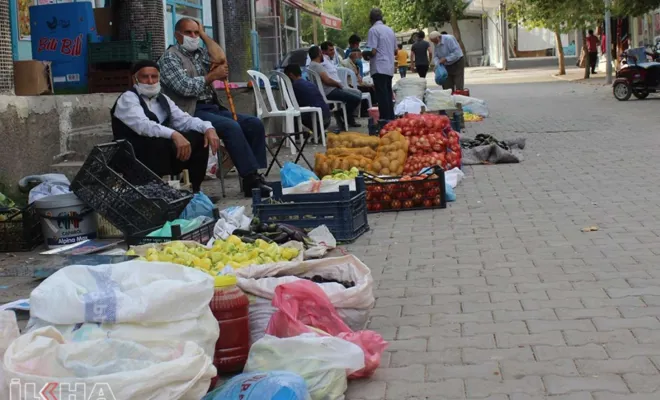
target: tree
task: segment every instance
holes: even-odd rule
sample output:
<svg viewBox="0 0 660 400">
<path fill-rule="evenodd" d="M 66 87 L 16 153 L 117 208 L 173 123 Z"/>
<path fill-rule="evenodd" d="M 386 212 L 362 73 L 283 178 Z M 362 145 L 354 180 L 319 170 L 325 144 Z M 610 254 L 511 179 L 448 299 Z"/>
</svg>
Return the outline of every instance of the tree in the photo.
<svg viewBox="0 0 660 400">
<path fill-rule="evenodd" d="M 508 6 L 510 11 L 509 18 L 531 28 L 541 27 L 551 30 L 555 33 L 560 75 L 565 74 L 565 65 L 561 37 L 561 33 L 572 31 L 577 29 L 582 30 L 593 26 L 595 22 L 601 20 L 605 12 L 604 0 L 513 0 L 512 4 Z M 612 15 L 622 17 L 632 16 L 633 17 L 642 15 L 660 6 L 660 0 L 613 0 Z"/>
<path fill-rule="evenodd" d="M 604 10 L 598 4 L 604 4 L 602 0 L 516 0 L 508 6 L 510 20 L 516 21 L 529 28 L 545 28 L 554 31 L 558 58 L 558 75 L 566 75 L 564 51 L 561 39 L 562 33 L 589 26 L 601 17 Z"/>
<path fill-rule="evenodd" d="M 369 18 L 369 13 L 372 7 L 377 7 L 379 4 L 378 0 L 323 0 L 323 11 L 329 14 L 342 17 L 342 30 L 326 29 L 327 39 L 342 47 L 347 46 L 348 38 L 353 34 L 358 34 L 364 41 L 370 27 Z M 306 42 L 313 43 L 314 27 L 317 29 L 317 36 L 321 42 L 323 38 L 323 31 L 320 23 L 314 23 L 314 18 L 319 18 L 306 13 L 301 13 L 302 39 Z M 342 12 L 342 1 L 344 2 L 343 13 Z M 321 4 L 316 4 L 318 8 Z"/>
<path fill-rule="evenodd" d="M 466 54 L 466 49 L 462 40 L 460 28 L 458 23 L 464 16 L 466 10 L 471 2 L 464 0 L 381 0 L 382 9 L 390 26 L 395 30 L 401 31 L 411 29 L 423 29 L 433 25 L 441 25 L 447 22 L 451 24 L 453 34 L 456 38 L 464 54 Z"/>
</svg>

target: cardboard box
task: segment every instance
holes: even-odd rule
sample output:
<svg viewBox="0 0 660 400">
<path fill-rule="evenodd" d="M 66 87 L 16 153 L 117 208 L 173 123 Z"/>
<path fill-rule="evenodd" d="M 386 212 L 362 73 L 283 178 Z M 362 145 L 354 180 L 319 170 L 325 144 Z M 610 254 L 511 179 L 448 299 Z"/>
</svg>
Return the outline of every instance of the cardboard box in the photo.
<svg viewBox="0 0 660 400">
<path fill-rule="evenodd" d="M 29 61 L 14 61 L 14 76 L 15 92 L 17 96 L 35 96 L 49 94 L 53 94 L 53 81 L 51 67 L 51 62 L 43 61 L 27 60 Z"/>
<path fill-rule="evenodd" d="M 115 34 L 115 30 L 113 22 L 114 17 L 113 8 L 94 8 L 94 15 L 97 34 L 102 36 L 114 39 Z"/>
</svg>

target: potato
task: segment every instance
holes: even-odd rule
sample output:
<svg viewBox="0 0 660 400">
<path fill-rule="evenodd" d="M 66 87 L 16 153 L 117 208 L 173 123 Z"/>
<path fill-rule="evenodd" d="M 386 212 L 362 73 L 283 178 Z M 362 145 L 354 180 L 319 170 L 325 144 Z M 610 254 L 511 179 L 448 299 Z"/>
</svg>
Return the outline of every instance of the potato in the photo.
<svg viewBox="0 0 660 400">
<path fill-rule="evenodd" d="M 397 171 L 400 165 L 399 161 L 397 160 L 392 160 L 391 162 L 390 160 L 389 167 L 390 171 Z"/>
<path fill-rule="evenodd" d="M 391 173 L 389 169 L 387 168 L 385 168 L 380 171 L 381 175 L 390 175 Z"/>
<path fill-rule="evenodd" d="M 382 164 L 378 161 L 374 161 L 372 164 L 372 166 L 373 170 L 378 171 L 380 171 L 382 168 Z"/>
</svg>

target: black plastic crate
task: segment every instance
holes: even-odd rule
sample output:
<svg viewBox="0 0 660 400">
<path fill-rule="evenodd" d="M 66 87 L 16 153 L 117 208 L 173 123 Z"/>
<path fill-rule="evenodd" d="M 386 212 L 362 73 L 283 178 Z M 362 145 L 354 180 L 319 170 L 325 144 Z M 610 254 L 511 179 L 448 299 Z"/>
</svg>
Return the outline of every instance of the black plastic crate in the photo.
<svg viewBox="0 0 660 400">
<path fill-rule="evenodd" d="M 271 198 L 262 199 L 258 189 L 253 189 L 253 203 L 252 207 L 253 215 L 265 223 L 286 223 L 304 229 L 313 229 L 321 225 L 326 225 L 338 242 L 352 242 L 368 230 L 366 195 L 364 178 L 360 176 L 356 180 L 356 191 L 351 192 L 348 186 L 340 186 L 339 192 L 283 195 L 280 182 L 272 182 L 273 194 Z"/>
<path fill-rule="evenodd" d="M 157 175 L 136 159 L 132 146 L 128 141 L 119 141 L 95 146 L 71 185 L 71 190 L 82 200 L 127 236 L 148 230 L 152 231 L 162 226 L 165 222 L 177 219 L 193 197 L 192 193 L 173 189 Z M 169 200 L 162 197 L 150 197 L 139 188 L 147 183 L 170 196 Z"/>
<path fill-rule="evenodd" d="M 135 246 L 147 244 L 162 243 L 173 241 L 194 241 L 206 245 L 210 239 L 214 237 L 214 228 L 219 218 L 219 211 L 216 207 L 213 211 L 214 217 L 213 221 L 203 225 L 196 229 L 183 234 L 179 225 L 172 225 L 172 237 L 159 236 L 149 237 L 148 235 L 157 229 L 150 229 L 146 231 L 136 233 L 126 237 L 126 244 L 129 246 Z"/>
<path fill-rule="evenodd" d="M 386 177 L 366 176 L 365 181 L 367 192 L 366 196 L 368 211 L 370 213 L 426 210 L 433 209 L 445 209 L 447 205 L 444 170 L 437 165 L 432 171 L 438 178 L 429 178 L 417 180 L 412 176 L 410 180 L 400 181 L 401 177 Z"/>
<path fill-rule="evenodd" d="M 0 209 L 0 215 L 4 220 L 0 222 L 0 252 L 25 252 L 30 251 L 45 243 L 42 231 L 40 218 L 33 204 L 21 210 L 13 209 Z"/>
</svg>

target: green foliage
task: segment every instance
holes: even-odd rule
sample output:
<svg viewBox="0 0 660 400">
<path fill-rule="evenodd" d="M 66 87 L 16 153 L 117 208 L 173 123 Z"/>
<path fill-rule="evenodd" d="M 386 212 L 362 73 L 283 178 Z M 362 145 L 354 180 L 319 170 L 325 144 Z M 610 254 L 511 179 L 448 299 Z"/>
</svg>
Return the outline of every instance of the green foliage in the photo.
<svg viewBox="0 0 660 400">
<path fill-rule="evenodd" d="M 396 31 L 403 31 L 413 29 L 422 29 L 436 24 L 441 25 L 450 21 L 452 13 L 459 19 L 462 18 L 470 2 L 463 0 L 381 0 L 381 6 L 388 24 Z"/>
<path fill-rule="evenodd" d="M 660 7 L 660 0 L 613 0 L 612 12 L 614 16 L 628 16 L 635 17 L 640 16 L 646 13 L 656 9 Z"/>
<path fill-rule="evenodd" d="M 324 0 L 323 5 L 324 12 L 342 18 L 342 1 L 344 2 L 343 18 L 341 31 L 326 28 L 328 41 L 329 40 L 341 47 L 347 47 L 348 43 L 348 38 L 353 34 L 358 34 L 362 39 L 366 41 L 367 34 L 370 27 L 369 18 L 369 13 L 372 8 L 380 5 L 378 0 Z M 309 43 L 313 43 L 313 18 L 310 14 L 302 12 L 301 15 L 301 34 L 304 41 Z M 317 18 L 317 35 L 319 42 L 323 41 L 323 28 Z M 320 7 L 319 2 L 316 6 Z"/>
<path fill-rule="evenodd" d="M 546 28 L 556 31 L 565 32 L 586 27 L 601 19 L 604 13 L 604 5 L 603 0 L 516 0 L 508 6 L 509 15 L 508 16 L 510 21 L 518 21 L 527 28 Z"/>
</svg>

